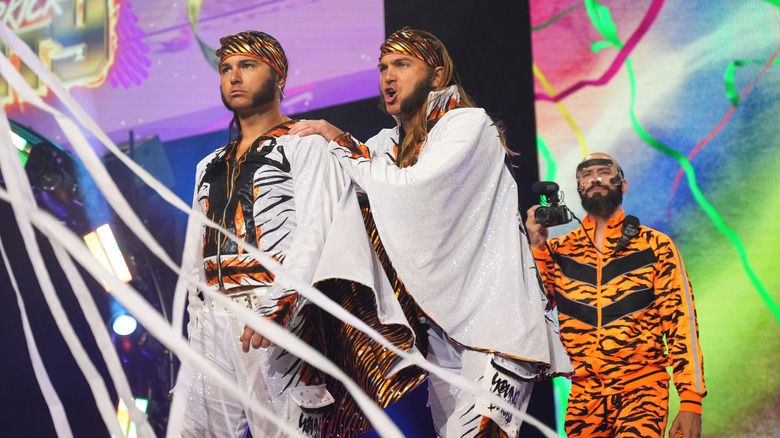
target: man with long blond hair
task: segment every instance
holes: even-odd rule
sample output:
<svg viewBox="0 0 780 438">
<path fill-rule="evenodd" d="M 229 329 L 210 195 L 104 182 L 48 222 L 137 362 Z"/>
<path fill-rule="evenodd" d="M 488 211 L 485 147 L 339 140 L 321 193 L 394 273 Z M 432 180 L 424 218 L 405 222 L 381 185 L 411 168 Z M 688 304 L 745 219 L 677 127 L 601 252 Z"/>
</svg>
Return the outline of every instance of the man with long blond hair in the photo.
<svg viewBox="0 0 780 438">
<path fill-rule="evenodd" d="M 379 60 L 381 108 L 396 119 L 397 127 L 385 129 L 364 144 L 323 120 L 301 121 L 291 127 L 290 134 L 320 134 L 330 141 L 329 148 L 354 182 L 366 192 L 380 238 L 399 277 L 413 299 L 418 318 L 428 323 L 426 360 L 471 380 L 514 405 L 521 413 L 526 410 L 534 379 L 571 371 L 571 365 L 559 341 L 557 327 L 539 283 L 536 268 L 518 213 L 517 187 L 506 161 L 508 154 L 502 133 L 483 109 L 477 108 L 461 86 L 453 61 L 441 41 L 428 32 L 404 28 L 390 35 L 381 47 Z M 429 379 L 429 402 L 438 437 L 517 437 L 522 418 L 433 374 Z"/>
</svg>

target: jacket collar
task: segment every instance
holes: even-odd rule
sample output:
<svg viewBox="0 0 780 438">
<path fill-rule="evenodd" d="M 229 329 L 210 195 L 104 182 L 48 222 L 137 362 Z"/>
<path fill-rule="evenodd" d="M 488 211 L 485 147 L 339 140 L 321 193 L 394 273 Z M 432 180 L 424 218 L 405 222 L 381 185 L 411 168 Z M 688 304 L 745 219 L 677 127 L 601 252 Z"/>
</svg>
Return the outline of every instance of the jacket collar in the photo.
<svg viewBox="0 0 780 438">
<path fill-rule="evenodd" d="M 622 234 L 621 229 L 621 224 L 625 217 L 625 211 L 621 208 L 616 216 L 609 220 L 605 232 L 606 237 L 613 237 L 613 233 L 619 236 Z M 583 228 L 589 235 L 595 230 L 596 223 L 589 213 L 583 220 Z"/>
<path fill-rule="evenodd" d="M 426 111 L 426 118 L 429 131 L 440 118 L 450 110 L 461 106 L 461 97 L 458 91 L 457 85 L 451 85 L 450 87 L 440 90 L 430 92 L 428 96 Z M 401 121 L 398 116 L 393 116 L 400 131 Z"/>
</svg>

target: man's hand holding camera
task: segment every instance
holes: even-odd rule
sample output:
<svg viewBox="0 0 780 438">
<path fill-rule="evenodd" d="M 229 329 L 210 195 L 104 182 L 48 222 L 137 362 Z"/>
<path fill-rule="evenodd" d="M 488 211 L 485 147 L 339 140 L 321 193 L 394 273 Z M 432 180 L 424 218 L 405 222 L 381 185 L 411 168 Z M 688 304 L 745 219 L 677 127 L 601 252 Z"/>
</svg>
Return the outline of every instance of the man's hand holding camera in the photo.
<svg viewBox="0 0 780 438">
<path fill-rule="evenodd" d="M 526 228 L 529 234 L 531 247 L 536 250 L 544 250 L 549 233 L 548 227 L 566 224 L 572 220 L 573 216 L 569 209 L 562 203 L 562 195 L 559 191 L 559 186 L 556 182 L 540 181 L 533 185 L 532 189 L 540 198 L 544 205 L 537 205 L 530 208 L 527 213 Z"/>
<path fill-rule="evenodd" d="M 535 218 L 535 212 L 541 205 L 536 205 L 527 210 L 527 218 L 525 224 L 530 240 L 531 247 L 536 250 L 544 250 L 549 233 L 548 228 L 544 225 L 538 223 Z"/>
</svg>

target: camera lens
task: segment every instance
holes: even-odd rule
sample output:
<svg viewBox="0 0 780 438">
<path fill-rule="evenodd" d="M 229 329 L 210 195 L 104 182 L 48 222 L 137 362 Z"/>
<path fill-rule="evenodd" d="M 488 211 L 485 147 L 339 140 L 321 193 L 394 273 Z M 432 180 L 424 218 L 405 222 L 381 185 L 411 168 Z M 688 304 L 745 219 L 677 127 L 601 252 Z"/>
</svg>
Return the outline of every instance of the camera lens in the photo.
<svg viewBox="0 0 780 438">
<path fill-rule="evenodd" d="M 551 217 L 554 212 L 548 207 L 539 207 L 535 212 L 534 216 L 537 223 L 545 225 L 550 221 Z"/>
</svg>

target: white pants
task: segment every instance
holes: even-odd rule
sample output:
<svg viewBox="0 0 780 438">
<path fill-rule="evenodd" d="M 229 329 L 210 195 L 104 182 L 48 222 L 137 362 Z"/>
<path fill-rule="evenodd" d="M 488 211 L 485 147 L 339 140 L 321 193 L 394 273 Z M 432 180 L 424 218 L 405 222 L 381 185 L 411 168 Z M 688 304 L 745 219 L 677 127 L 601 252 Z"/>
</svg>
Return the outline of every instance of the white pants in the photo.
<svg viewBox="0 0 780 438">
<path fill-rule="evenodd" d="M 204 310 L 192 311 L 190 317 L 196 319 L 189 324 L 191 345 L 207 359 L 234 379 L 239 388 L 243 389 L 283 420 L 290 421 L 290 388 L 302 386 L 298 373 L 300 362 L 298 358 L 278 347 L 251 349 L 247 354 L 242 351 L 239 339 L 246 325 L 231 313 L 215 311 Z M 273 438 L 286 436 L 272 421 L 258 414 L 216 385 L 211 378 L 199 373 L 194 373 L 188 393 L 181 437 L 213 437 L 217 438 L 244 437 L 248 428 L 254 438 Z M 306 436 L 318 436 L 318 431 L 307 430 Z M 297 426 L 300 419 L 296 417 L 292 422 Z M 177 392 L 177 396 L 186 394 Z"/>
<path fill-rule="evenodd" d="M 428 331 L 428 361 L 480 384 L 502 398 L 510 402 L 524 414 L 527 408 L 534 382 L 520 379 L 516 377 L 532 378 L 534 365 L 530 364 L 512 362 L 492 354 L 462 348 L 446 339 L 439 328 L 432 324 Z M 507 413 L 472 393 L 459 389 L 431 373 L 429 377 L 429 404 L 437 437 L 443 438 L 458 437 L 466 438 L 475 436 L 480 430 L 483 419 L 490 418 L 510 437 L 517 437 L 522 419 Z"/>
</svg>

